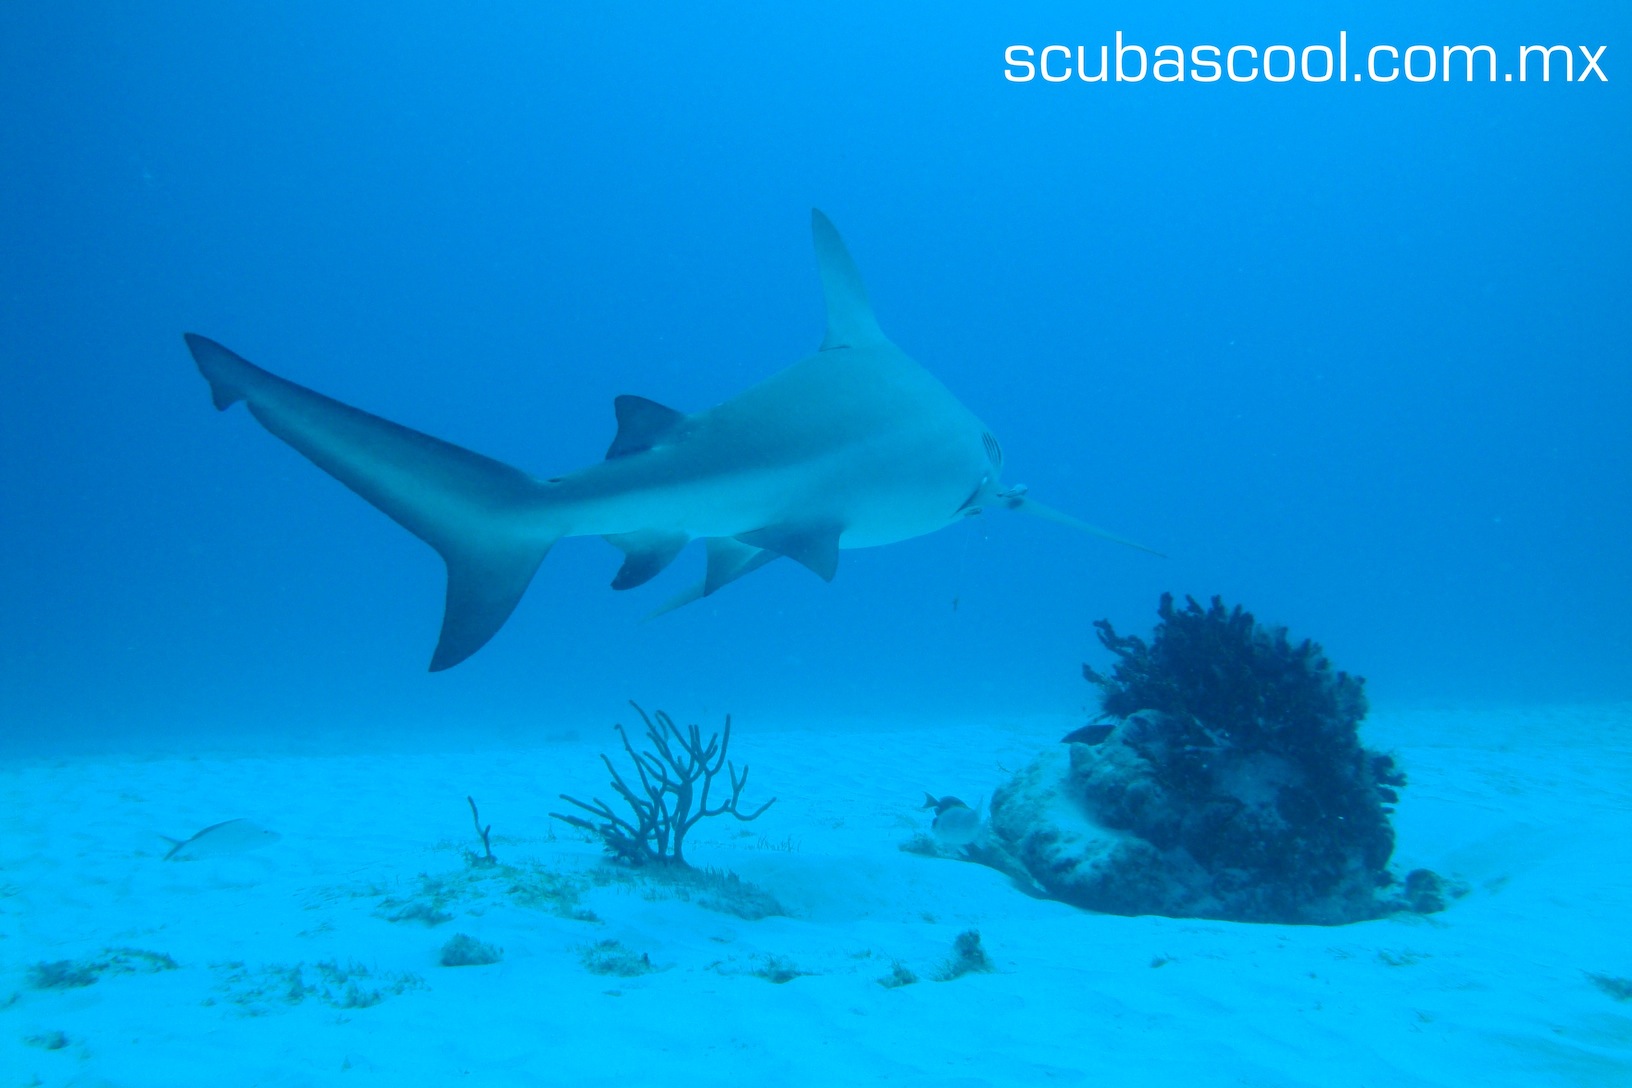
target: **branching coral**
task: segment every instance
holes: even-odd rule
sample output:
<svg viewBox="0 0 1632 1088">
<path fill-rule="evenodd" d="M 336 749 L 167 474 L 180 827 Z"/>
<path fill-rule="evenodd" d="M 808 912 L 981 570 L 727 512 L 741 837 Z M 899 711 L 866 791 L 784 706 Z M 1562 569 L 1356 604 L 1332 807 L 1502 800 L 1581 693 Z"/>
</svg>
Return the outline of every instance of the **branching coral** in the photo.
<svg viewBox="0 0 1632 1088">
<path fill-rule="evenodd" d="M 728 813 L 743 822 L 755 820 L 775 802 L 773 798 L 746 815 L 738 806 L 750 772 L 746 763 L 740 776 L 727 758 L 732 722 L 728 715 L 722 732 L 702 741 L 699 725 L 691 724 L 683 730 L 665 713 L 657 710 L 654 721 L 638 704 L 631 703 L 646 725 L 646 736 L 652 750 L 636 752 L 622 724 L 615 725 L 622 743 L 637 772 L 641 791 L 634 790 L 603 753 L 601 758 L 612 776 L 610 785 L 633 812 L 632 820 L 616 814 L 606 802 L 596 798 L 587 803 L 562 793 L 561 799 L 591 814 L 595 819 L 552 812 L 553 817 L 598 835 L 612 858 L 637 866 L 652 863 L 686 864 L 683 853 L 684 837 L 699 820 Z M 727 771 L 731 797 L 710 808 L 710 790 L 721 769 Z"/>
<path fill-rule="evenodd" d="M 478 808 L 472 796 L 467 796 L 467 802 L 471 810 L 475 829 L 481 839 L 484 849 L 483 855 L 477 855 L 472 852 L 466 851 L 467 862 L 473 867 L 480 868 L 492 868 L 498 863 L 491 850 L 490 842 L 491 824 L 483 826 L 480 820 Z"/>
<path fill-rule="evenodd" d="M 1150 646 L 1137 636 L 1119 637 L 1108 620 L 1095 621 L 1101 643 L 1119 658 L 1109 679 L 1084 664 L 1084 677 L 1101 688 L 1104 713 L 1121 719 L 1149 709 L 1195 723 L 1208 732 L 1205 739 L 1247 750 L 1274 748 L 1306 752 L 1353 740 L 1356 727 L 1367 711 L 1363 679 L 1332 670 L 1320 647 L 1308 639 L 1293 647 L 1284 628 L 1265 628 L 1238 605 L 1229 611 L 1216 596 L 1205 610 L 1191 597 L 1182 611 L 1174 608 L 1172 594 L 1163 594 L 1158 611 L 1160 621 Z"/>
<path fill-rule="evenodd" d="M 1252 921 L 1341 922 L 1374 916 L 1399 905 L 1377 894 L 1395 880 L 1387 869 L 1395 839 L 1388 817 L 1404 780 L 1390 756 L 1365 750 L 1356 730 L 1367 710 L 1362 679 L 1334 669 L 1316 643 L 1292 643 L 1284 629 L 1258 625 L 1251 614 L 1215 598 L 1206 609 L 1190 598 L 1182 609 L 1164 594 L 1152 640 L 1118 635 L 1108 620 L 1096 622 L 1101 643 L 1117 657 L 1109 677 L 1085 665 L 1084 676 L 1099 687 L 1110 732 L 1091 744 L 1081 730 L 1070 735 L 1069 765 L 1058 780 L 1043 760 L 994 797 L 993 830 L 1051 893 L 1100 911 L 1221 917 Z M 1072 828 L 1049 822 L 1043 801 L 1057 787 L 1077 799 L 1084 822 Z"/>
<path fill-rule="evenodd" d="M 1226 864 L 1243 867 L 1253 880 L 1297 876 L 1319 894 L 1329 892 L 1348 875 L 1351 849 L 1359 846 L 1365 867 L 1380 874 L 1392 853 L 1394 838 L 1382 802 L 1397 800 L 1394 788 L 1404 784 L 1390 757 L 1365 751 L 1356 730 L 1367 710 L 1363 679 L 1333 669 L 1319 646 L 1306 638 L 1294 647 L 1285 629 L 1260 626 L 1240 605 L 1228 611 L 1218 597 L 1205 610 L 1191 597 L 1182 610 L 1164 593 L 1153 642 L 1118 636 L 1108 621 L 1097 621 L 1100 641 L 1119 658 L 1107 679 L 1084 665 L 1084 676 L 1102 689 L 1104 712 L 1130 721 L 1123 740 L 1148 760 L 1160 781 L 1202 813 L 1171 829 L 1175 840 L 1203 865 Z M 1259 779 L 1257 795 L 1273 795 L 1272 828 L 1253 816 L 1239 780 L 1245 775 Z"/>
</svg>

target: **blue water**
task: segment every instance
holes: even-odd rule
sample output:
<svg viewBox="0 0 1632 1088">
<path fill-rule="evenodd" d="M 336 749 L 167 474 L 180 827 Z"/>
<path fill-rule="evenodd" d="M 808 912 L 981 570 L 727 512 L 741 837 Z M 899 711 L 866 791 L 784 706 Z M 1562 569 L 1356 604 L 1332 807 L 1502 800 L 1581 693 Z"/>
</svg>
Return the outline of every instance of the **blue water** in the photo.
<svg viewBox="0 0 1632 1088">
<path fill-rule="evenodd" d="M 7 559 L 0 567 L 0 721 L 14 743 L 130 744 L 183 729 L 231 740 L 296 728 L 364 737 L 411 729 L 514 735 L 612 719 L 630 696 L 698 718 L 726 711 L 767 724 L 906 715 L 993 719 L 1090 707 L 1079 663 L 1102 659 L 1090 621 L 1148 629 L 1161 591 L 1222 596 L 1318 641 L 1382 703 L 1581 702 L 1632 697 L 1632 379 L 1627 368 L 1632 247 L 1632 110 L 1620 54 L 1632 21 L 1624 4 L 1368 5 L 1366 13 L 1295 5 L 991 5 L 989 11 L 865 5 L 114 5 L 0 4 L 0 497 Z M 714 404 L 814 350 L 824 321 L 807 224 L 811 205 L 833 216 L 864 273 L 884 329 L 979 414 L 1004 443 L 1007 478 L 1047 502 L 1169 553 L 1161 561 L 1022 516 L 995 514 L 890 548 L 846 552 L 831 586 L 785 561 L 659 622 L 640 618 L 701 568 L 695 545 L 658 584 L 615 595 L 616 553 L 595 539 L 563 542 L 493 644 L 449 674 L 425 673 L 443 605 L 440 559 L 235 411 L 217 415 L 180 339 L 190 329 L 335 397 L 546 476 L 599 458 L 612 433 L 611 397 L 632 391 L 688 411 Z M 1489 42 L 1509 57 L 1523 42 L 1606 44 L 1607 84 L 1011 84 L 1002 77 L 1005 45 L 1107 42 L 1118 28 L 1149 48 L 1164 42 Z"/>
</svg>

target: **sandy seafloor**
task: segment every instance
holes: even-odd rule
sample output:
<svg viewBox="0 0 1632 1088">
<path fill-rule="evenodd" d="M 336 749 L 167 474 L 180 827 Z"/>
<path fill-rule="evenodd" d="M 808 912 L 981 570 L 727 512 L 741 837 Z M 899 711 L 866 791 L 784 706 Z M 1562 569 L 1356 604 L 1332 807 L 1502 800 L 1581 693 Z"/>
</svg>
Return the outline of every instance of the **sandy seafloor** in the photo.
<svg viewBox="0 0 1632 1088">
<path fill-rule="evenodd" d="M 599 849 L 548 817 L 560 792 L 606 793 L 597 753 L 616 749 L 609 727 L 531 748 L 306 752 L 14 760 L 0 768 L 0 1085 L 684 1084 L 1617 1085 L 1632 1085 L 1632 1005 L 1592 978 L 1632 979 L 1632 708 L 1375 712 L 1363 728 L 1369 746 L 1397 750 L 1411 779 L 1396 816 L 1398 869 L 1426 866 L 1465 882 L 1469 892 L 1445 912 L 1327 929 L 1097 915 L 1025 896 L 993 869 L 903 852 L 899 846 L 924 827 L 923 790 L 983 796 L 1077 721 L 805 731 L 737 723 L 732 754 L 754 766 L 747 799 L 780 798 L 756 824 L 713 819 L 693 831 L 692 861 L 733 871 L 778 900 L 787 914 L 751 920 L 704 905 L 709 894 L 596 875 Z M 165 840 L 237 816 L 280 831 L 282 840 L 249 854 L 167 863 Z M 935 982 L 959 932 L 976 928 L 996 970 Z M 439 950 L 457 932 L 503 948 L 491 966 L 440 967 Z M 493 824 L 498 869 L 470 869 L 461 853 L 475 844 L 465 794 Z M 103 965 L 91 985 L 40 987 L 36 964 Z M 899 963 L 922 980 L 892 989 L 879 984 Z M 390 916 L 442 912 L 447 922 Z"/>
</svg>

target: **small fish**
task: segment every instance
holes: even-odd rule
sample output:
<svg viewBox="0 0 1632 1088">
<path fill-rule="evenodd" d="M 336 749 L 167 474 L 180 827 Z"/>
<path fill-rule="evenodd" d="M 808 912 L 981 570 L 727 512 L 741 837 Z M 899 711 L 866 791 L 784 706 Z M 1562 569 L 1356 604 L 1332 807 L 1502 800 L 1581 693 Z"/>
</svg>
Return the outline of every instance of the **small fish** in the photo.
<svg viewBox="0 0 1632 1088">
<path fill-rule="evenodd" d="M 261 827 L 246 819 L 234 819 L 206 827 L 185 841 L 163 836 L 173 846 L 163 860 L 189 860 L 230 855 L 252 850 L 278 841 L 281 837 L 278 833 Z"/>
<path fill-rule="evenodd" d="M 923 809 L 934 809 L 936 814 L 932 826 L 935 837 L 944 845 L 952 847 L 966 846 L 975 841 L 981 833 L 981 822 L 978 812 L 953 795 L 938 798 L 926 792 L 926 799 Z"/>
<path fill-rule="evenodd" d="M 1097 745 L 1103 742 L 1114 730 L 1114 726 L 1107 724 L 1087 724 L 1069 733 L 1062 738 L 1062 743 L 1081 743 L 1089 745 Z"/>
</svg>

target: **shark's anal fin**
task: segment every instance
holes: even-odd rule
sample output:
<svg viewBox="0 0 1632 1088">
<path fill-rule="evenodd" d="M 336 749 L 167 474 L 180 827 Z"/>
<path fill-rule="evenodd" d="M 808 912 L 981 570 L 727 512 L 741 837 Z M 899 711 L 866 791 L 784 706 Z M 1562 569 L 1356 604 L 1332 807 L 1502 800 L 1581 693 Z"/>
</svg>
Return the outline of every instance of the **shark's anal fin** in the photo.
<svg viewBox="0 0 1632 1088">
<path fill-rule="evenodd" d="M 688 534 L 648 531 L 605 536 L 606 540 L 624 552 L 625 560 L 610 586 L 615 590 L 625 590 L 641 585 L 653 578 L 670 564 L 689 541 Z"/>
<path fill-rule="evenodd" d="M 806 525 L 797 524 L 772 526 L 737 535 L 735 539 L 745 544 L 794 559 L 827 581 L 831 581 L 837 571 L 841 527 L 833 524 L 818 523 Z"/>
<path fill-rule="evenodd" d="M 821 350 L 864 346 L 888 341 L 875 318 L 861 277 L 839 233 L 827 216 L 818 209 L 812 209 L 812 232 L 827 311 L 827 327 Z"/>
<path fill-rule="evenodd" d="M 614 399 L 614 410 L 619 428 L 605 458 L 609 460 L 645 451 L 674 439 L 686 418 L 685 414 L 646 398 L 632 395 L 620 395 Z"/>
<path fill-rule="evenodd" d="M 252 415 L 269 431 L 442 554 L 448 569 L 446 613 L 431 668 L 434 672 L 459 663 L 485 644 L 508 618 L 555 538 L 537 526 L 535 512 L 544 495 L 543 485 L 513 467 L 370 414 L 269 373 L 207 338 L 187 333 L 186 342 L 220 409 L 243 399 Z"/>
</svg>

